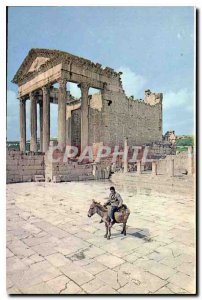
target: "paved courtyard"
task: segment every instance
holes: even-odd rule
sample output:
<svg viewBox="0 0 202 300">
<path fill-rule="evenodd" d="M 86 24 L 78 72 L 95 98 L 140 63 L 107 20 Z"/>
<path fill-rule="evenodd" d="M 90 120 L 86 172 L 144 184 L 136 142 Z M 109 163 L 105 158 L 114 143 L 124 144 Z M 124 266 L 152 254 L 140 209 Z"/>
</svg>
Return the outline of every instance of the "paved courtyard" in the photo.
<svg viewBox="0 0 202 300">
<path fill-rule="evenodd" d="M 7 185 L 7 290 L 9 294 L 166 294 L 186 294 L 195 293 L 195 205 L 193 193 L 169 193 L 160 192 L 147 188 L 125 185 L 116 187 L 131 210 L 131 214 L 128 221 L 127 236 L 125 237 L 120 234 L 121 229 L 120 225 L 115 225 L 112 230 L 111 240 L 104 239 L 105 229 L 104 223 L 100 224 L 98 214 L 88 219 L 87 214 L 92 198 L 102 202 L 106 201 L 112 183 L 108 181 L 99 182 L 89 181 L 90 182 L 48 183 L 24 183 Z"/>
</svg>

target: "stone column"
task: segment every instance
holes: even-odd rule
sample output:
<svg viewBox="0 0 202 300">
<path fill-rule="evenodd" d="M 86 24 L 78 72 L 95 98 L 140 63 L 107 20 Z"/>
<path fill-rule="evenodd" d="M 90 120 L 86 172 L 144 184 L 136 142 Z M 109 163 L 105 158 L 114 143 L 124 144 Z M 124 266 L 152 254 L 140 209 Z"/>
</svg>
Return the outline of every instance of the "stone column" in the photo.
<svg viewBox="0 0 202 300">
<path fill-rule="evenodd" d="M 45 86 L 42 88 L 43 94 L 43 152 L 45 152 L 47 151 L 49 147 L 50 137 L 50 88 L 49 86 Z"/>
<path fill-rule="evenodd" d="M 20 109 L 20 151 L 26 151 L 26 100 L 22 98 L 19 99 Z"/>
<path fill-rule="evenodd" d="M 141 161 L 139 161 L 141 160 L 137 161 L 137 174 L 141 174 L 142 171 L 141 166 Z"/>
<path fill-rule="evenodd" d="M 36 96 L 33 91 L 29 96 L 30 98 L 30 132 L 31 136 L 30 141 L 30 151 L 37 152 L 37 101 Z"/>
<path fill-rule="evenodd" d="M 80 87 L 81 91 L 81 151 L 83 151 L 84 150 L 87 145 L 88 147 L 89 140 L 88 136 L 89 132 L 89 114 L 88 99 L 88 95 L 89 85 L 86 83 L 82 83 L 78 85 Z"/>
<path fill-rule="evenodd" d="M 124 142 L 124 156 L 123 154 L 124 162 L 124 173 L 127 173 L 128 171 L 128 162 L 127 158 L 128 154 L 128 139 L 129 138 L 125 137 Z"/>
<path fill-rule="evenodd" d="M 40 119 L 40 151 L 43 152 L 43 103 L 41 100 L 39 103 Z"/>
<path fill-rule="evenodd" d="M 65 79 L 61 79 L 57 82 L 59 82 L 59 86 L 58 103 L 58 144 L 61 149 L 64 150 L 66 145 L 66 86 L 67 80 Z"/>
<path fill-rule="evenodd" d="M 188 158 L 188 174 L 191 175 L 193 174 L 193 148 L 194 147 L 190 146 L 188 148 L 188 154 L 187 152 Z"/>
<path fill-rule="evenodd" d="M 157 174 L 157 162 L 156 161 L 152 161 L 152 175 L 156 176 Z"/>
<path fill-rule="evenodd" d="M 169 162 L 168 173 L 170 177 L 174 177 L 174 160 L 172 157 L 172 159 L 167 161 L 168 164 Z"/>
<path fill-rule="evenodd" d="M 66 110 L 67 108 L 66 114 L 67 112 L 66 119 L 66 143 L 69 145 L 71 145 L 71 110 L 68 106 L 67 106 Z"/>
</svg>

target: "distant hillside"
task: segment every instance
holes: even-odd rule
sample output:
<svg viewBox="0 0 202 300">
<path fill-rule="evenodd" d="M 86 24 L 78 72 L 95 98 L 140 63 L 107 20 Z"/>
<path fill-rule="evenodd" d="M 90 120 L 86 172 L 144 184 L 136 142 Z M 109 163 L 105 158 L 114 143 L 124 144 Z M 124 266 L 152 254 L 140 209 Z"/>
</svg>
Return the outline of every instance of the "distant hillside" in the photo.
<svg viewBox="0 0 202 300">
<path fill-rule="evenodd" d="M 194 144 L 194 136 L 190 135 L 184 135 L 180 136 L 177 136 L 176 142 L 176 146 L 193 146 Z"/>
<path fill-rule="evenodd" d="M 177 153 L 184 152 L 182 151 L 187 151 L 188 146 L 194 146 L 194 136 L 190 135 L 184 135 L 180 136 L 177 136 L 176 143 L 176 147 Z"/>
<path fill-rule="evenodd" d="M 7 147 L 10 151 L 12 149 L 16 150 L 20 150 L 20 145 L 19 141 L 7 141 L 6 143 Z M 30 149 L 30 142 L 31 141 L 27 140 L 26 145 L 26 151 L 29 151 Z M 37 140 L 37 148 L 39 151 L 40 147 L 40 142 L 41 141 Z M 56 139 L 58 138 L 52 138 L 49 140 L 54 141 L 58 140 Z"/>
</svg>

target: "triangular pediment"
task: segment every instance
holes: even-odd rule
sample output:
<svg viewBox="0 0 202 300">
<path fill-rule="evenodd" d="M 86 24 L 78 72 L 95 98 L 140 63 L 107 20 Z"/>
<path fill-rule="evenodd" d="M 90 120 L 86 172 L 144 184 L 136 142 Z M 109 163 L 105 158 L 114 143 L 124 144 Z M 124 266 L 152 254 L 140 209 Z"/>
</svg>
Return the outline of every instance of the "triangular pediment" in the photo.
<svg viewBox="0 0 202 300">
<path fill-rule="evenodd" d="M 21 85 L 29 80 L 30 80 L 40 73 L 46 71 L 56 65 L 62 63 L 74 64 L 80 67 L 89 68 L 93 68 L 97 73 L 97 71 L 105 76 L 109 76 L 113 74 L 120 76 L 111 68 L 105 68 L 104 70 L 100 64 L 96 64 L 89 60 L 81 57 L 70 54 L 70 53 L 58 50 L 44 49 L 34 48 L 31 49 L 13 78 L 12 82 L 16 84 Z"/>
<path fill-rule="evenodd" d="M 17 84 L 25 78 L 26 78 L 26 76 L 34 73 L 39 71 L 41 67 L 45 66 L 47 63 L 55 59 L 58 55 L 57 51 L 56 50 L 42 49 L 31 49 L 21 65 L 14 77 L 12 81 L 13 83 L 17 83 Z"/>
<path fill-rule="evenodd" d="M 31 65 L 30 69 L 29 67 L 28 73 L 30 73 L 36 71 L 40 68 L 40 66 L 44 64 L 49 60 L 51 59 L 44 57 L 37 57 L 33 62 Z"/>
</svg>

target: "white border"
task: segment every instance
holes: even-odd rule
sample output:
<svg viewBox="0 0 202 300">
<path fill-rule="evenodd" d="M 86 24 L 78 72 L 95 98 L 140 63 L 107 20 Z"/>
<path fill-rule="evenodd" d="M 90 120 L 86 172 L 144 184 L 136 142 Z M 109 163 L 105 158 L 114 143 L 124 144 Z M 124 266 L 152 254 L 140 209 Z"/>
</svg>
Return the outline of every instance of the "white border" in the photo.
<svg viewBox="0 0 202 300">
<path fill-rule="evenodd" d="M 1 69 L 0 76 L 0 87 L 1 95 L 0 99 L 1 103 L 0 116 L 0 135 L 1 139 L 0 156 L 0 165 L 1 169 L 0 174 L 0 187 L 1 195 L 0 199 L 1 211 L 0 226 L 1 230 L 0 239 L 0 253 L 1 263 L 0 268 L 1 272 L 0 291 L 0 295 L 1 299 L 9 298 L 6 293 L 6 270 L 5 261 L 6 253 L 5 249 L 6 235 L 6 193 L 5 189 L 6 175 L 6 152 L 5 148 L 6 134 L 6 42 L 6 6 L 194 6 L 199 10 L 201 6 L 201 1 L 197 0 L 197 1 L 186 0 L 182 1 L 178 0 L 162 1 L 157 0 L 153 1 L 144 0 L 138 1 L 124 0 L 96 0 L 98 1 L 87 0 L 83 1 L 79 0 L 69 1 L 61 0 L 57 1 L 43 0 L 0 0 L 0 39 L 1 43 L 0 60 L 0 65 Z M 202 135 L 201 130 L 199 133 L 199 138 L 201 141 Z M 201 28 L 200 21 L 198 30 L 200 35 Z M 198 89 L 200 89 L 201 83 L 201 79 L 198 85 Z M 172 298 L 178 299 L 178 297 L 172 296 Z M 58 296 L 55 296 L 51 299 L 58 298 Z M 201 179 L 199 183 L 199 187 L 201 184 Z M 201 49 L 200 44 L 198 49 Z M 198 102 L 200 99 L 199 94 Z M 18 296 L 18 298 L 23 298 L 19 296 Z M 105 298 L 109 298 L 106 295 Z M 22 297 L 27 299 L 28 297 Z M 42 298 L 41 296 L 36 298 Z M 201 67 L 200 65 L 199 74 Z M 200 167 L 199 173 L 201 171 Z"/>
</svg>

